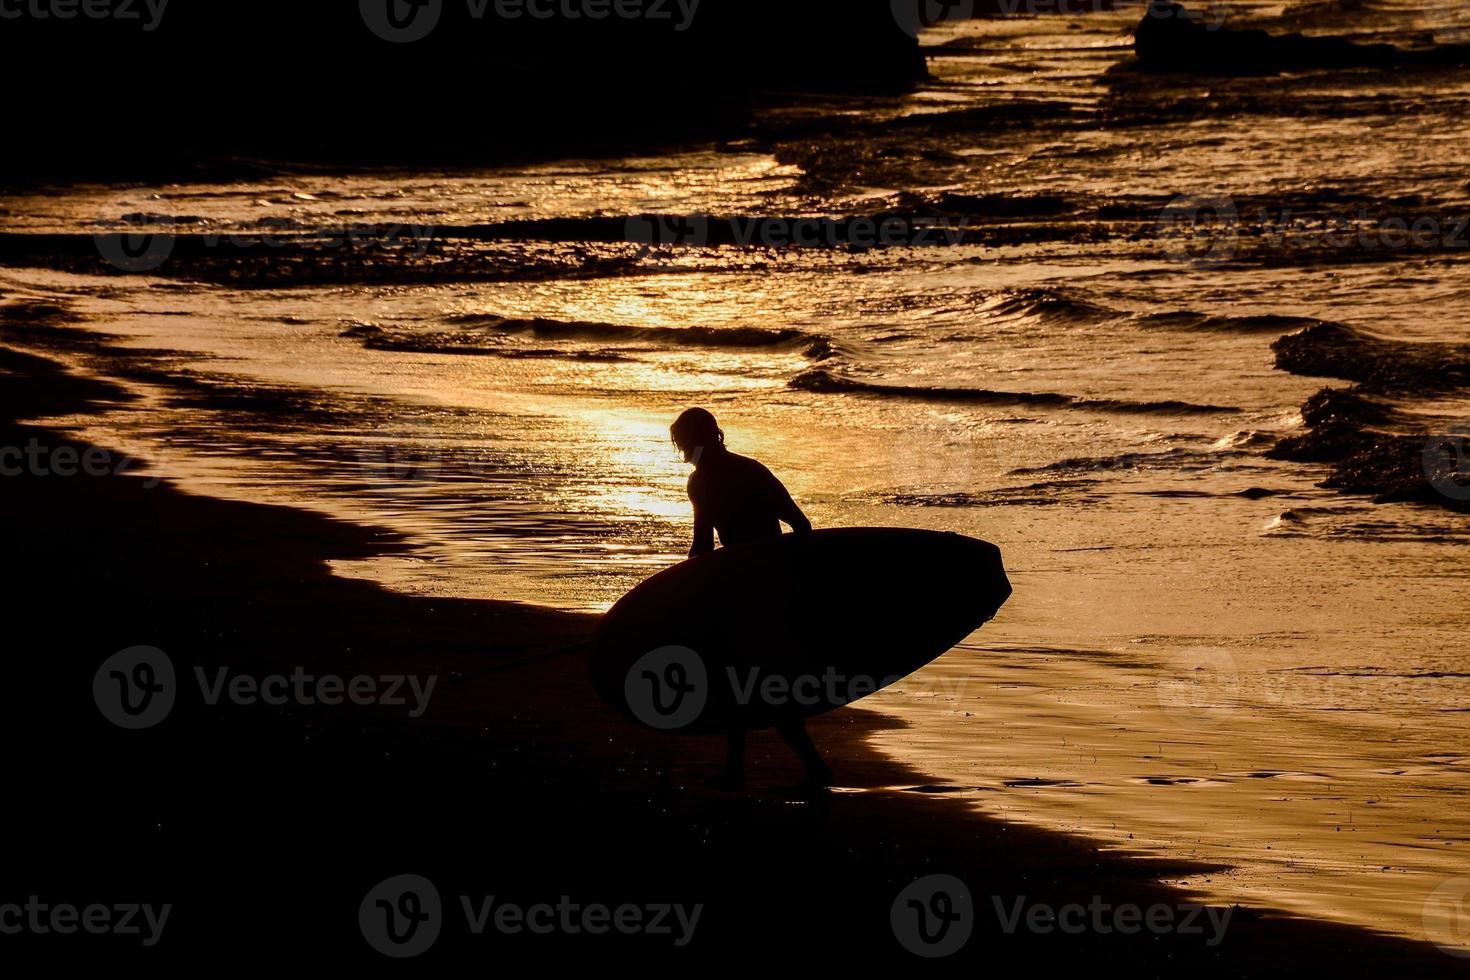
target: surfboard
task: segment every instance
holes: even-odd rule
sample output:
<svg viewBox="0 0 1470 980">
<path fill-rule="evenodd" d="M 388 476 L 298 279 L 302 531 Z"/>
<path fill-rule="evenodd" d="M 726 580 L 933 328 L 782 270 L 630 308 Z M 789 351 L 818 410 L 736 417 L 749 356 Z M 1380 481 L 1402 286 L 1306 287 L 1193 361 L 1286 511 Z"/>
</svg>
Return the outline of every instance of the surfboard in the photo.
<svg viewBox="0 0 1470 980">
<path fill-rule="evenodd" d="M 767 727 L 786 718 L 820 714 L 875 693 L 939 657 L 996 615 L 1011 593 L 999 550 L 992 544 L 954 533 L 896 528 L 827 529 L 723 548 L 663 570 L 631 590 L 604 615 L 595 633 L 589 664 L 592 682 L 601 697 L 618 712 L 649 727 L 679 734 Z"/>
</svg>

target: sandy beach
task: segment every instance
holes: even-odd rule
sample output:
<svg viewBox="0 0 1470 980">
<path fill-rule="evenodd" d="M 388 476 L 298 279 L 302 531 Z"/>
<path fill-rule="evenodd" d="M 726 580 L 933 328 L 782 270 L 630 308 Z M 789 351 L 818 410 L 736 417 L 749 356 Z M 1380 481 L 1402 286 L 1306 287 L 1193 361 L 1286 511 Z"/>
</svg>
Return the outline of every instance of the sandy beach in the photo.
<svg viewBox="0 0 1470 980">
<path fill-rule="evenodd" d="M 784 789 L 798 774 L 781 748 L 763 737 L 753 744 L 753 792 L 730 797 L 702 787 L 722 751 L 718 739 L 669 738 L 622 722 L 593 696 L 574 653 L 525 661 L 525 655 L 585 638 L 594 619 L 515 603 L 409 597 L 330 574 L 326 562 L 396 548 L 395 535 L 310 513 L 186 494 L 143 473 L 75 478 L 8 477 L 3 483 L 15 552 L 29 572 L 12 586 L 12 609 L 23 624 L 7 718 L 15 746 L 7 829 L 24 846 L 13 857 L 7 893 L 59 904 L 84 898 L 173 907 L 153 947 L 109 934 L 58 947 L 47 934 L 5 938 L 14 955 L 182 962 L 227 948 L 234 962 L 271 963 L 286 955 L 377 956 L 358 936 L 354 910 L 377 882 L 402 873 L 427 876 L 443 895 L 524 902 L 703 907 L 692 934 L 577 937 L 554 945 L 535 933 L 476 935 L 453 909 L 426 965 L 507 956 L 545 962 L 595 962 L 617 948 L 652 962 L 839 965 L 913 961 L 888 924 L 899 891 L 929 874 L 953 875 L 967 884 L 976 905 L 975 935 L 958 955 L 985 969 L 1002 962 L 1039 970 L 1121 967 L 1143 976 L 1288 976 L 1325 968 L 1341 975 L 1463 976 L 1461 963 L 1433 946 L 1250 908 L 1201 907 L 1199 891 L 1163 885 L 1162 878 L 1208 880 L 1211 868 L 1137 857 L 1093 841 L 985 817 L 925 773 L 873 748 L 904 736 L 890 717 L 854 707 L 824 717 L 816 732 L 841 776 L 842 791 L 814 798 Z M 105 720 L 87 691 L 101 661 L 139 643 L 165 651 L 178 672 L 241 675 L 419 676 L 432 695 L 418 718 L 412 706 L 212 704 L 187 682 L 167 722 L 144 731 L 122 731 Z M 23 348 L 36 311 L 7 306 L 0 394 L 7 445 L 34 446 L 54 461 L 87 447 L 18 419 L 83 414 L 129 396 L 115 381 L 69 372 Z M 1070 906 L 1104 926 L 1071 934 L 1046 917 Z M 449 675 L 501 663 L 505 668 L 458 686 Z M 1173 928 L 1140 929 L 1146 914 Z"/>
</svg>

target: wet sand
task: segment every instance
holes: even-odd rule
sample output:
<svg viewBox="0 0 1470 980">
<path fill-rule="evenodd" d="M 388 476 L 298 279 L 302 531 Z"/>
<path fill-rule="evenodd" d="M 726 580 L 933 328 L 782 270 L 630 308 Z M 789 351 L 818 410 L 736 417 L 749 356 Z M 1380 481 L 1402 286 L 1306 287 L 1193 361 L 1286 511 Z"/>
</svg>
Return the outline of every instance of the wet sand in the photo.
<svg viewBox="0 0 1470 980">
<path fill-rule="evenodd" d="M 1236 908 L 1218 945 L 1204 934 L 1005 932 L 1000 911 L 1023 905 L 1191 906 L 1198 898 L 1158 880 L 1206 873 L 1198 866 L 1100 851 L 1098 843 L 984 817 L 918 772 L 873 751 L 869 740 L 896 723 L 856 707 L 825 716 L 816 728 L 845 789 L 814 799 L 784 790 L 798 775 L 781 748 L 763 736 L 752 744 L 752 790 L 741 796 L 713 794 L 702 787 L 723 749 L 718 739 L 671 739 L 622 724 L 592 696 L 576 653 L 522 661 L 522 656 L 585 638 L 594 619 L 513 603 L 415 598 L 331 575 L 326 562 L 394 549 L 394 535 L 301 511 L 192 496 L 141 475 L 3 480 L 15 565 L 26 572 L 10 588 L 21 637 L 12 648 L 10 703 L 9 839 L 26 843 L 12 858 L 5 900 L 173 902 L 175 908 L 161 943 L 146 951 L 123 937 L 6 936 L 17 955 L 283 962 L 289 953 L 373 963 L 354 913 L 365 892 L 389 875 L 420 873 L 437 883 L 452 919 L 422 964 L 593 961 L 633 954 L 654 963 L 866 965 L 913 962 L 888 925 L 890 907 L 901 888 L 925 874 L 955 874 L 969 885 L 977 912 L 975 934 L 956 957 L 990 970 L 998 959 L 1040 971 L 1120 965 L 1141 976 L 1391 975 L 1463 976 L 1467 964 L 1434 948 L 1357 929 Z M 183 676 L 195 665 L 259 673 L 417 674 L 442 680 L 421 719 L 398 708 L 206 707 L 195 693 L 158 727 L 131 733 L 105 723 L 88 693 L 99 662 L 135 643 L 163 648 Z M 459 894 L 523 902 L 704 903 L 694 941 L 678 949 L 664 936 L 472 936 L 452 923 Z M 73 413 L 130 397 L 108 381 L 65 373 L 43 358 L 9 349 L 0 358 L 1 445 L 67 446 L 66 435 L 13 421 Z M 506 668 L 459 687 L 445 675 L 498 663 Z"/>
</svg>

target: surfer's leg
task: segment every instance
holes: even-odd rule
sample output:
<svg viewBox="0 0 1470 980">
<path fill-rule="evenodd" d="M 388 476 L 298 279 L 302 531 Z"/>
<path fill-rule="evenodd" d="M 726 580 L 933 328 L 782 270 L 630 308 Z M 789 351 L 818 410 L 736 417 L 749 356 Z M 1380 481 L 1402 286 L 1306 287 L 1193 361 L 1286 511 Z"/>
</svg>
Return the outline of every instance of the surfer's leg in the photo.
<svg viewBox="0 0 1470 980">
<path fill-rule="evenodd" d="M 743 776 L 745 765 L 746 732 L 742 729 L 730 732 L 728 740 L 726 772 L 731 775 Z"/>
<path fill-rule="evenodd" d="M 746 732 L 742 729 L 730 731 L 728 738 L 726 767 L 724 771 L 710 778 L 708 782 L 711 788 L 728 790 L 741 789 L 744 784 L 745 746 Z"/>
<path fill-rule="evenodd" d="M 810 785 L 826 786 L 831 784 L 834 778 L 832 772 L 823 759 L 811 739 L 803 720 L 798 718 L 780 722 L 775 726 L 778 733 L 792 749 L 802 763 L 806 771 L 803 782 Z"/>
</svg>

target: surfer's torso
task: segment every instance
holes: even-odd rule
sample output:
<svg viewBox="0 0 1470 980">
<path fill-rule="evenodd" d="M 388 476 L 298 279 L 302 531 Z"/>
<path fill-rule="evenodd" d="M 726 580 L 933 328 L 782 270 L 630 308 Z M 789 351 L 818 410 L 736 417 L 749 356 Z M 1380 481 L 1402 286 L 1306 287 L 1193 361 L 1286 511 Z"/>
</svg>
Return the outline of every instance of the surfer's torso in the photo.
<svg viewBox="0 0 1470 980">
<path fill-rule="evenodd" d="M 781 517 L 791 505 L 789 493 L 769 469 L 758 461 L 724 450 L 705 458 L 689 478 L 688 490 L 697 522 L 706 521 L 714 527 L 723 546 L 781 536 Z"/>
</svg>

